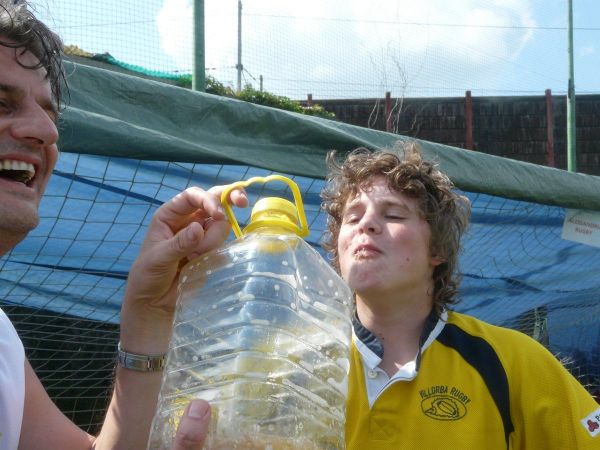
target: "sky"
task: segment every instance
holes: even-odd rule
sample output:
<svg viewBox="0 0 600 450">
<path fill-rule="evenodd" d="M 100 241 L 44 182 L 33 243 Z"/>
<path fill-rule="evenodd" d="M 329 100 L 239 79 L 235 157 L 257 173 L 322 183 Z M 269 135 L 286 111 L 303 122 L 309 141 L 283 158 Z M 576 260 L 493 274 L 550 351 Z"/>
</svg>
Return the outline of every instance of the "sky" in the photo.
<svg viewBox="0 0 600 450">
<path fill-rule="evenodd" d="M 243 83 L 259 88 L 262 75 L 264 90 L 293 98 L 338 98 L 382 97 L 389 90 L 394 97 L 461 96 L 469 89 L 475 95 L 542 95 L 547 88 L 560 95 L 566 93 L 568 76 L 567 37 L 567 0 L 302 0 L 242 0 L 242 47 Z M 193 39 L 192 32 L 193 0 L 40 0 L 48 13 L 48 19 L 66 42 L 93 53 L 107 52 L 122 61 L 150 69 L 168 72 L 189 73 L 192 68 Z M 205 0 L 205 63 L 207 73 L 226 85 L 237 86 L 238 0 Z M 596 75 L 600 70 L 600 3 L 596 0 L 573 0 L 575 86 L 578 93 L 600 93 L 600 81 Z"/>
</svg>

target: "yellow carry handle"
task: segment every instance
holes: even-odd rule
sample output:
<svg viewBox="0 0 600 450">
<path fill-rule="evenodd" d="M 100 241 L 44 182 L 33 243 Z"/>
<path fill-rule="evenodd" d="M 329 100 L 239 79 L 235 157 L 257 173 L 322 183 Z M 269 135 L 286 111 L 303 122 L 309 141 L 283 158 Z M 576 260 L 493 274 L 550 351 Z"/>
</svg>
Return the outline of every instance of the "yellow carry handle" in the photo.
<svg viewBox="0 0 600 450">
<path fill-rule="evenodd" d="M 253 177 L 246 181 L 241 181 L 233 183 L 224 190 L 221 195 L 221 202 L 227 217 L 237 238 L 241 237 L 245 231 L 250 231 L 256 227 L 250 222 L 248 226 L 241 230 L 233 212 L 229 200 L 229 195 L 231 191 L 237 188 L 244 188 L 254 183 L 266 183 L 270 181 L 280 181 L 286 183 L 291 190 L 295 201 L 295 206 L 288 201 L 277 197 L 272 197 L 260 200 L 266 200 L 269 204 L 276 205 L 279 212 L 284 214 L 276 214 L 262 221 L 274 226 L 280 226 L 292 230 L 301 237 L 305 237 L 309 235 L 309 230 L 307 224 L 303 203 L 300 191 L 296 183 L 290 179 L 281 175 L 270 175 L 266 177 Z"/>
</svg>

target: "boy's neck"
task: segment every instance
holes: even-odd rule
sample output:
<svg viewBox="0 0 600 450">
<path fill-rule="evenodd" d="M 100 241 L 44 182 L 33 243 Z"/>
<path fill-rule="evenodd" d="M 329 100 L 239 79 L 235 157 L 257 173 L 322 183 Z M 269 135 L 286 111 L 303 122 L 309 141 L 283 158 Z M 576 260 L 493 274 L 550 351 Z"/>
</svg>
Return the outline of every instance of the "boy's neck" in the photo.
<svg viewBox="0 0 600 450">
<path fill-rule="evenodd" d="M 412 301 L 395 302 L 383 305 L 379 302 L 367 302 L 357 297 L 357 313 L 361 323 L 379 339 L 384 349 L 383 359 L 380 366 L 390 376 L 396 373 L 399 367 L 415 359 L 418 354 L 421 336 L 427 320 L 433 306 L 433 298 L 419 299 Z"/>
</svg>

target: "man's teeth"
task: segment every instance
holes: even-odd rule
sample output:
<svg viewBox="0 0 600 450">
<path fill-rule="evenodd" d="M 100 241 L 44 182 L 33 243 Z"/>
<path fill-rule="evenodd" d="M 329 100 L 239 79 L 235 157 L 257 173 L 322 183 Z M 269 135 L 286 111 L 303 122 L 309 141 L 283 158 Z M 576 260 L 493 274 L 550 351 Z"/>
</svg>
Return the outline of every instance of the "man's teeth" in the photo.
<svg viewBox="0 0 600 450">
<path fill-rule="evenodd" d="M 16 176 L 14 178 L 25 183 L 29 182 L 35 175 L 35 168 L 33 164 L 22 161 L 12 160 L 5 159 L 7 160 L 0 160 L 0 171 L 5 170 L 3 171 L 9 170 L 10 171 L 21 172 L 18 174 L 13 174 Z"/>
<path fill-rule="evenodd" d="M 2 160 L 0 163 L 0 168 L 7 170 L 22 170 L 26 171 L 35 172 L 34 166 L 31 164 L 23 161 L 9 160 Z"/>
</svg>

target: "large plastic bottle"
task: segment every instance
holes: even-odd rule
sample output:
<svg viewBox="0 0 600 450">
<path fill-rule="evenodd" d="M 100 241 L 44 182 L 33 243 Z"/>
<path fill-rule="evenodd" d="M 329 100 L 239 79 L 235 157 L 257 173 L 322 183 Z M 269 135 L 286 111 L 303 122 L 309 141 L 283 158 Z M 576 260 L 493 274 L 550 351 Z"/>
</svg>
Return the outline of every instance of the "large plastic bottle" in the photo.
<svg viewBox="0 0 600 450">
<path fill-rule="evenodd" d="M 149 445 L 149 449 L 169 449 L 180 418 L 190 398 L 208 399 L 212 407 L 212 420 L 205 448 L 279 450 L 343 449 L 351 327 L 352 296 L 349 288 L 330 266 L 302 237 L 308 234 L 301 196 L 295 183 L 279 174 L 264 178 L 258 177 L 234 185 L 221 196 L 226 212 L 238 239 L 187 264 L 181 272 L 174 328 Z M 253 208 L 249 224 L 242 232 L 226 201 L 231 190 L 235 187 L 275 180 L 286 182 L 292 191 L 296 205 L 285 199 L 273 197 L 260 199 Z"/>
</svg>

